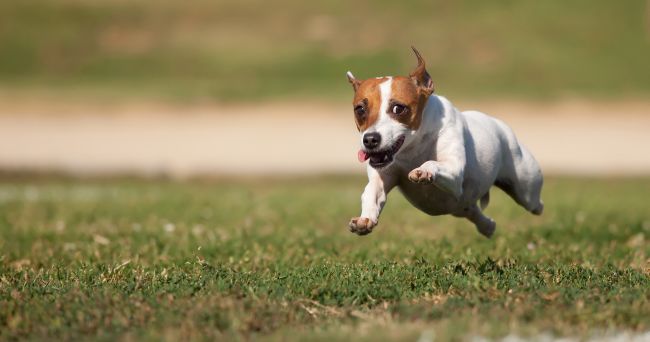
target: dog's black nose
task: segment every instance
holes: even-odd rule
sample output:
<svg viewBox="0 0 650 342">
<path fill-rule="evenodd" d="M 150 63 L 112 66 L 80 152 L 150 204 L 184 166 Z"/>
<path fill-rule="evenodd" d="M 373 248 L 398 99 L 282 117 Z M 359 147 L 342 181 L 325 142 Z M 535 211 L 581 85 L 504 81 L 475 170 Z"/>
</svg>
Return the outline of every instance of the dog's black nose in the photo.
<svg viewBox="0 0 650 342">
<path fill-rule="evenodd" d="M 380 145 L 381 140 L 381 136 L 379 133 L 375 132 L 370 132 L 372 133 L 368 133 L 364 134 L 363 139 L 363 145 L 368 149 L 373 149 Z"/>
</svg>

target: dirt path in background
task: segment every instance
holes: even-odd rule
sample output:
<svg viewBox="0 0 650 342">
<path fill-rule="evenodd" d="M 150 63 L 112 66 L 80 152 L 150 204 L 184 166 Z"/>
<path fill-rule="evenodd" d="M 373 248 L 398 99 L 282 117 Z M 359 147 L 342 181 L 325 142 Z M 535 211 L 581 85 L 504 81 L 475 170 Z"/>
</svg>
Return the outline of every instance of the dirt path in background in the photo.
<svg viewBox="0 0 650 342">
<path fill-rule="evenodd" d="M 232 106 L 211 105 L 182 107 L 145 104 L 124 105 L 67 103 L 11 103 L 5 100 L 0 109 L 0 169 L 68 172 L 78 174 L 105 174 L 126 172 L 145 175 L 163 173 L 179 177 L 203 174 L 254 174 L 352 172 L 363 173 L 363 166 L 356 161 L 358 139 L 348 106 L 323 104 Z M 616 102 L 600 103 L 573 101 L 550 103 L 503 102 L 455 103 L 461 109 L 479 109 L 502 119 L 513 127 L 520 140 L 532 150 L 546 173 L 597 174 L 650 174 L 650 102 Z"/>
</svg>

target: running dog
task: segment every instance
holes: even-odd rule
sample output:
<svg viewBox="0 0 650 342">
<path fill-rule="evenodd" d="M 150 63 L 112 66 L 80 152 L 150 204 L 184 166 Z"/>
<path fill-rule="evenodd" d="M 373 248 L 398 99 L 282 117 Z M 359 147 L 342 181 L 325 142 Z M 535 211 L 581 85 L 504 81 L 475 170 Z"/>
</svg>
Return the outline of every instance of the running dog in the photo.
<svg viewBox="0 0 650 342">
<path fill-rule="evenodd" d="M 540 197 L 543 181 L 541 169 L 532 154 L 518 141 L 513 132 L 504 122 L 477 111 L 459 111 L 444 97 L 435 95 L 432 79 L 426 69 L 424 60 L 416 49 L 412 48 L 419 64 L 409 76 L 389 76 L 358 80 L 348 70 L 347 77 L 354 90 L 353 108 L 356 125 L 361 135 L 361 148 L 358 153 L 359 162 L 368 161 L 367 172 L 369 181 L 361 197 L 362 207 L 361 216 L 350 219 L 349 226 L 351 232 L 361 235 L 369 234 L 378 223 L 379 216 L 386 202 L 388 193 L 397 186 L 412 205 L 431 216 L 448 214 L 470 220 L 482 235 L 490 238 L 496 230 L 496 223 L 481 212 L 488 205 L 490 188 L 494 185 L 506 192 L 514 201 L 533 214 L 540 215 L 544 209 Z"/>
</svg>

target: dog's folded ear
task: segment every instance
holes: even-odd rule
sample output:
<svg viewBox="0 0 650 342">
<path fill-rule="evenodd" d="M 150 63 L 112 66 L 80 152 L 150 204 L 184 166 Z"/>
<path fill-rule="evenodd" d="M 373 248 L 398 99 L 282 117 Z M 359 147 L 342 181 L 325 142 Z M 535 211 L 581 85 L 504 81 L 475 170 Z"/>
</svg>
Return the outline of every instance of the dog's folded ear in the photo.
<svg viewBox="0 0 650 342">
<path fill-rule="evenodd" d="M 348 72 L 346 73 L 349 83 L 354 87 L 352 88 L 356 91 L 361 83 L 362 82 L 358 81 L 350 71 L 346 71 Z"/>
<path fill-rule="evenodd" d="M 414 71 L 409 75 L 411 79 L 415 82 L 421 94 L 428 96 L 434 92 L 434 87 L 433 82 L 429 74 L 426 69 L 424 60 L 419 52 L 414 46 L 411 47 L 417 58 L 418 64 Z"/>
</svg>

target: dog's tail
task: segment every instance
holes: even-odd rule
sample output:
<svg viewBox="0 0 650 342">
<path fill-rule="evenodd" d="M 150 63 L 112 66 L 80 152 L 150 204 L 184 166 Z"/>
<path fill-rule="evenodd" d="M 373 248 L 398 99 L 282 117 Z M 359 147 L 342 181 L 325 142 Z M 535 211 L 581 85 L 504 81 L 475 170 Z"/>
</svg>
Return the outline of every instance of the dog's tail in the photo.
<svg viewBox="0 0 650 342">
<path fill-rule="evenodd" d="M 483 210 L 488 206 L 490 199 L 490 195 L 489 191 L 483 195 L 480 199 L 480 206 L 481 210 Z"/>
</svg>

